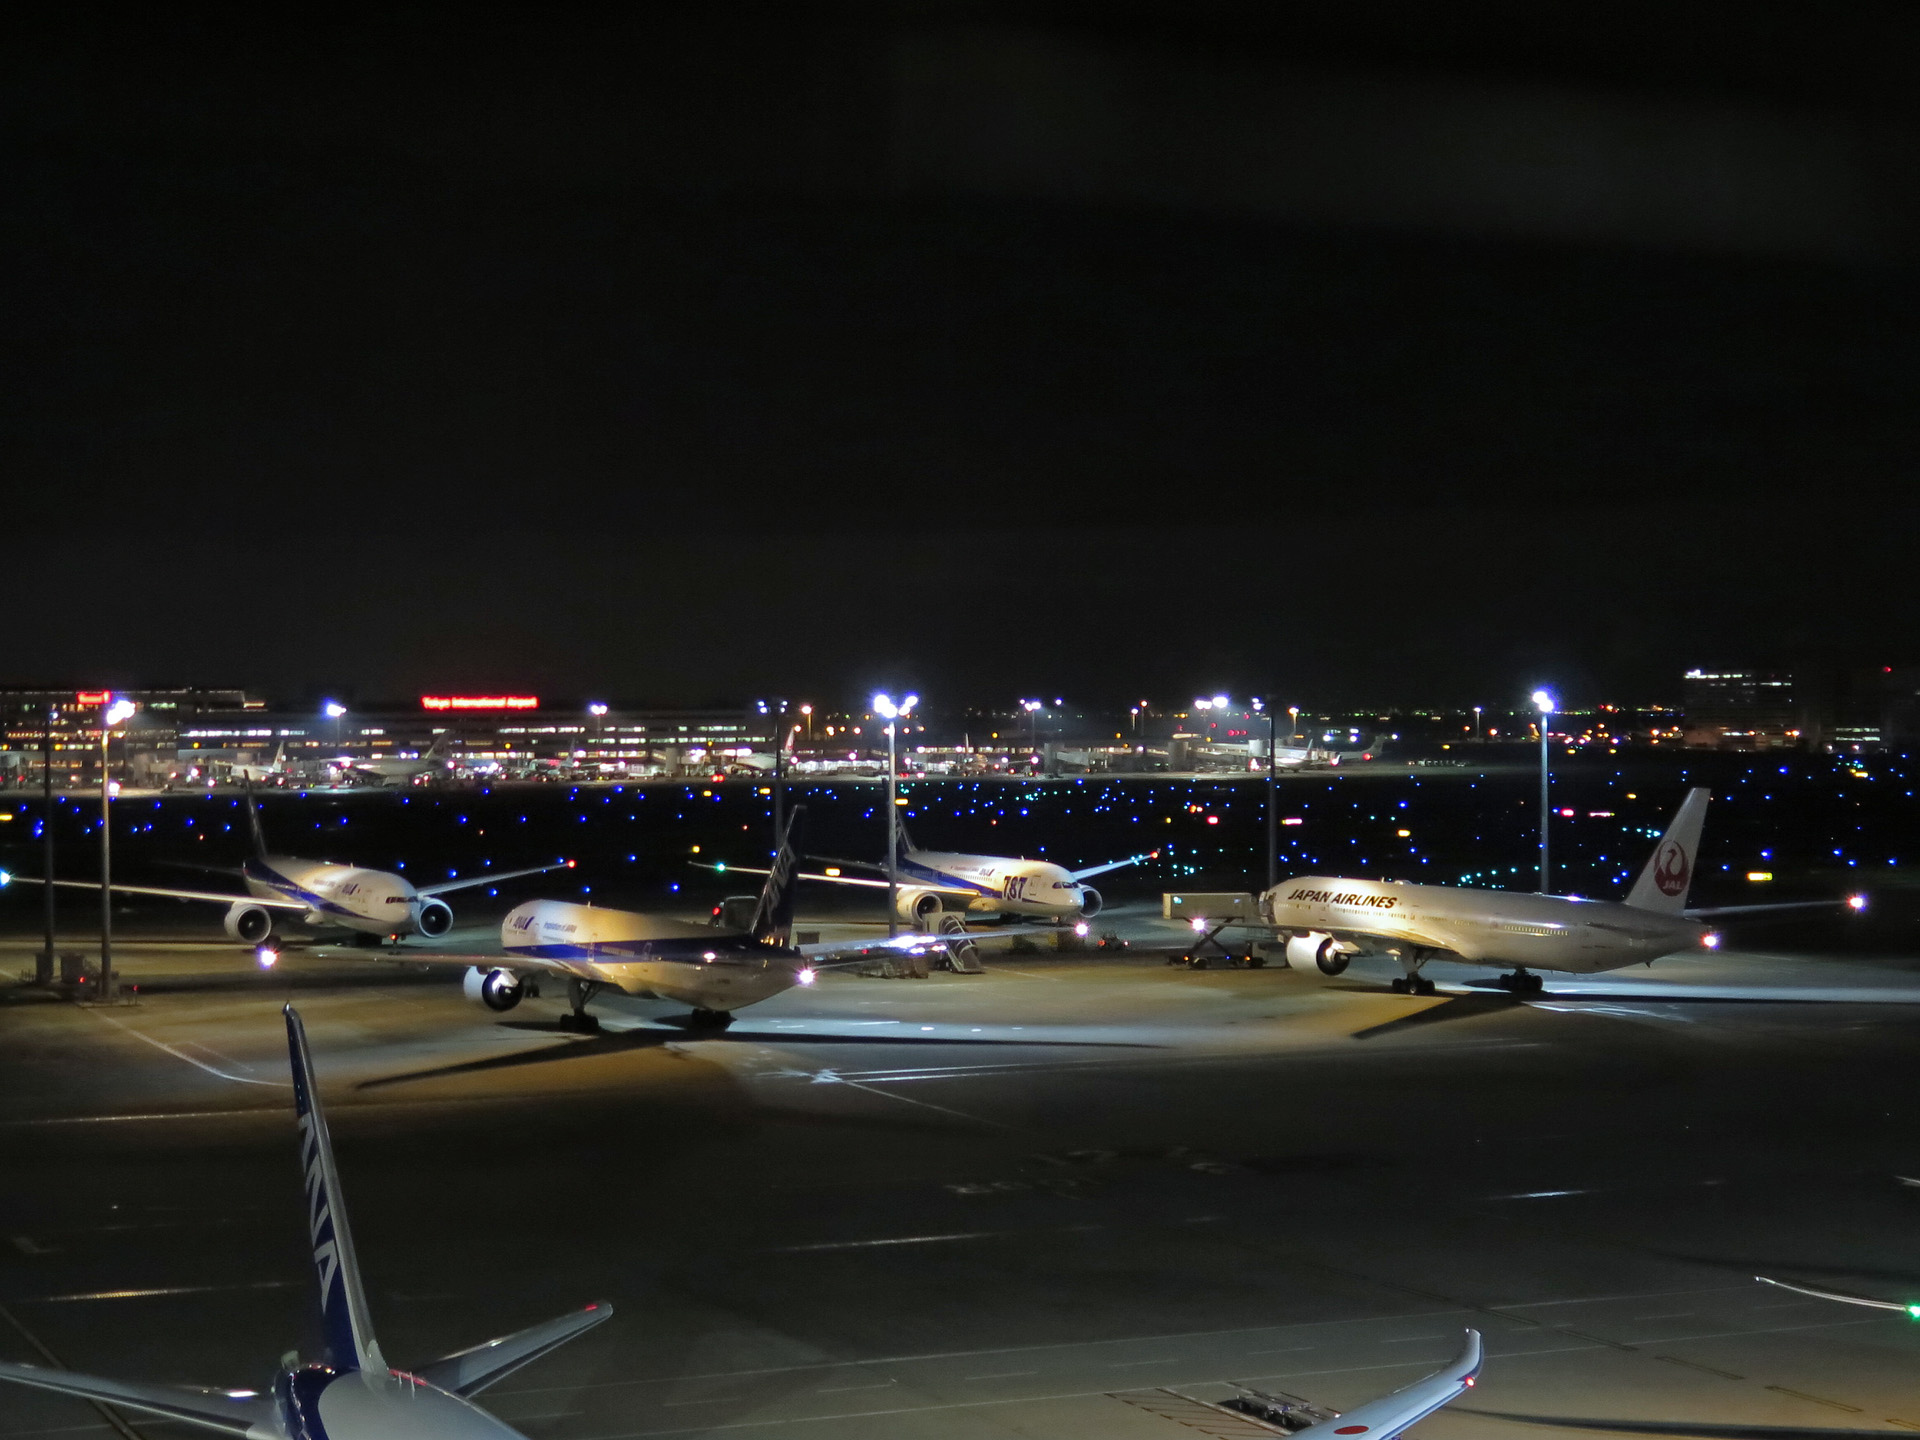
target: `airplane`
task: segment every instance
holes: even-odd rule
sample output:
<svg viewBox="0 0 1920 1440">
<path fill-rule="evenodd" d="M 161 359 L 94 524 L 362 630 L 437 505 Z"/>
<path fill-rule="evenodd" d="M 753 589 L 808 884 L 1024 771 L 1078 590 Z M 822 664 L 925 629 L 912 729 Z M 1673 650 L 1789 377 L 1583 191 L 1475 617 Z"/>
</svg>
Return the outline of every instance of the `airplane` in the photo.
<svg viewBox="0 0 1920 1440">
<path fill-rule="evenodd" d="M 498 1013 L 513 1009 L 546 975 L 566 979 L 571 1010 L 560 1019 L 561 1029 L 591 1034 L 599 1023 L 585 1008 L 594 995 L 610 988 L 638 998 L 663 999 L 691 1006 L 693 1027 L 722 1030 L 732 1022 L 734 1010 L 815 981 L 818 968 L 838 963 L 855 963 L 879 949 L 921 954 L 978 936 L 966 931 L 934 937 L 914 932 L 885 940 L 855 940 L 796 945 L 790 943 L 798 864 L 796 845 L 803 829 L 805 806 L 795 806 L 771 870 L 755 872 L 767 876 L 745 929 L 689 922 L 649 914 L 555 901 L 536 901 L 516 907 L 501 923 L 501 955 L 462 955 L 426 950 L 408 952 L 410 962 L 466 965 L 463 987 L 467 998 Z"/>
<path fill-rule="evenodd" d="M 1843 904 L 1863 910 L 1866 898 L 1699 909 L 1686 905 L 1710 791 L 1693 787 L 1624 901 L 1315 876 L 1285 880 L 1259 896 L 1260 916 L 1285 938 L 1288 967 L 1337 976 L 1357 955 L 1386 954 L 1398 959 L 1405 973 L 1391 984 L 1396 993 L 1432 994 L 1435 985 L 1419 972 L 1429 960 L 1512 968 L 1495 983 L 1518 994 L 1537 993 L 1544 986 L 1538 970 L 1588 974 L 1651 961 L 1683 949 L 1716 948 L 1720 938 L 1705 922 L 1721 917 Z"/>
<path fill-rule="evenodd" d="M 306 926 L 341 928 L 353 933 L 357 944 L 377 947 L 383 939 L 414 935 L 435 939 L 451 931 L 454 913 L 440 895 L 573 866 L 571 860 L 417 886 L 398 874 L 376 869 L 270 854 L 250 788 L 245 803 L 255 854 L 241 868 L 248 895 L 114 883 L 115 893 L 138 894 L 227 905 L 222 927 L 231 939 L 260 947 L 262 964 L 271 964 L 271 940 L 277 920 L 298 917 Z M 42 879 L 0 871 L 0 884 L 46 884 Z M 99 891 L 98 881 L 54 880 L 54 886 Z"/>
<path fill-rule="evenodd" d="M 1103 902 L 1099 892 L 1084 882 L 1090 878 L 1155 857 L 1156 851 L 1072 872 L 1051 862 L 994 856 L 925 851 L 914 848 L 902 824 L 898 827 L 897 908 L 900 917 L 924 929 L 947 908 L 979 914 L 998 914 L 1067 923 L 1091 919 L 1100 912 Z M 884 864 L 842 860 L 822 873 L 802 873 L 799 879 L 850 886 L 886 889 L 887 880 L 847 876 L 838 872 L 841 865 L 885 872 Z M 722 863 L 710 866 L 717 871 L 765 875 L 764 870 Z"/>
<path fill-rule="evenodd" d="M 285 763 L 286 741 L 282 738 L 270 761 L 263 764 L 250 761 L 238 761 L 228 766 L 231 779 L 248 784 L 274 782 L 289 774 L 290 770 Z"/>
<path fill-rule="evenodd" d="M 284 1359 L 270 1388 L 265 1393 L 109 1379 L 35 1365 L 0 1362 L 0 1379 L 105 1405 L 131 1409 L 248 1440 L 390 1440 L 403 1436 L 455 1440 L 523 1440 L 520 1433 L 478 1408 L 470 1397 L 612 1317 L 612 1305 L 603 1301 L 412 1369 L 393 1369 L 385 1359 L 371 1324 L 368 1295 L 358 1266 L 336 1162 L 302 1022 L 291 1004 L 284 1006 L 310 1239 L 325 1343 L 323 1360 L 300 1363 L 295 1352 Z"/>
<path fill-rule="evenodd" d="M 408 784 L 430 773 L 444 773 L 452 766 L 447 754 L 453 740 L 452 730 L 442 730 L 434 738 L 428 747 L 415 758 L 377 757 L 364 759 L 340 758 L 330 763 L 352 774 L 369 777 L 383 784 Z"/>
</svg>

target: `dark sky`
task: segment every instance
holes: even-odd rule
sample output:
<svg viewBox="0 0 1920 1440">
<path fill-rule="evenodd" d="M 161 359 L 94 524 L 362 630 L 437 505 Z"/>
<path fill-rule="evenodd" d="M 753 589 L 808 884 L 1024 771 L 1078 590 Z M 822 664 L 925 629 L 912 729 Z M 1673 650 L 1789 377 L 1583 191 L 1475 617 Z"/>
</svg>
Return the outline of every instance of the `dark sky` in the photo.
<svg viewBox="0 0 1920 1440">
<path fill-rule="evenodd" d="M 150 14 L 84 6 L 15 34 L 4 65 L 7 569 L 14 618 L 2 681 L 201 681 L 373 695 L 504 685 L 675 702 L 781 692 L 837 699 L 900 682 L 955 703 L 1040 691 L 1098 699 L 1257 689 L 1319 702 L 1500 701 L 1547 677 L 1586 697 L 1671 698 L 1686 664 L 1915 661 L 1916 333 L 1916 12 L 1905 6 L 1611 5 L 1348 5 L 1310 16 L 1267 5 L 787 5 L 700 6 L 697 19 L 591 10 Z"/>
</svg>

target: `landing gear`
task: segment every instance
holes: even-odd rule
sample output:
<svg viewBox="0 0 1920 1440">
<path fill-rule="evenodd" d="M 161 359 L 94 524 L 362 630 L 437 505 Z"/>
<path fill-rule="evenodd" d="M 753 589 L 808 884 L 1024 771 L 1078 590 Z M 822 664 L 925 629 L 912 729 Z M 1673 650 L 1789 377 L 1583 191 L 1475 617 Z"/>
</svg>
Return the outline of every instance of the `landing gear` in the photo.
<svg viewBox="0 0 1920 1440">
<path fill-rule="evenodd" d="M 382 944 L 385 938 L 384 936 L 362 932 L 354 932 L 352 943 L 355 947 L 368 949 L 379 948 Z"/>
<path fill-rule="evenodd" d="M 1512 973 L 1498 977 L 1494 984 L 1516 995 L 1529 995 L 1541 993 L 1544 987 L 1543 978 L 1527 971 L 1522 967 L 1517 969 Z"/>
<path fill-rule="evenodd" d="M 734 1021 L 731 1012 L 699 1008 L 692 1010 L 690 1018 L 691 1028 L 718 1031 L 724 1031 Z"/>
<path fill-rule="evenodd" d="M 1436 993 L 1436 986 L 1432 981 L 1416 973 L 1396 978 L 1391 983 L 1391 989 L 1396 993 L 1403 993 L 1417 995 L 1432 995 Z"/>
<path fill-rule="evenodd" d="M 568 998 L 572 1009 L 560 1017 L 559 1026 L 563 1031 L 582 1034 L 594 1034 L 599 1032 L 600 1024 L 597 1018 L 587 1012 L 585 1007 L 601 987 L 595 983 L 569 977 L 568 986 Z"/>
</svg>

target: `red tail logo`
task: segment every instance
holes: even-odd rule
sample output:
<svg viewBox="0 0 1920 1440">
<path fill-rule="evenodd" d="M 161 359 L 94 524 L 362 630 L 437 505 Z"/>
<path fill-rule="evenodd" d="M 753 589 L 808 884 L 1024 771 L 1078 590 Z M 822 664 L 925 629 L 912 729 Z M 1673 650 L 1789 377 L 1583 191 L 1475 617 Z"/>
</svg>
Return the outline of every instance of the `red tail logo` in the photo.
<svg viewBox="0 0 1920 1440">
<path fill-rule="evenodd" d="M 1680 895 L 1686 890 L 1690 877 L 1690 864 L 1684 849 L 1678 842 L 1669 840 L 1662 847 L 1657 858 L 1654 873 L 1655 884 L 1662 893 L 1670 897 Z"/>
</svg>

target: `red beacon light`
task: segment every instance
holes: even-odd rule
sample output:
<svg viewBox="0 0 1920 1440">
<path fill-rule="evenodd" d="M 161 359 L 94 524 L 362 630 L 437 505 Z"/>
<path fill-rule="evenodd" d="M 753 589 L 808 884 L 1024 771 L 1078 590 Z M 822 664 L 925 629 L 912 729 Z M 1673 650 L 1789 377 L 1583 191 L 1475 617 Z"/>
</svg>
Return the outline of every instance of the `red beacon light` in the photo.
<svg viewBox="0 0 1920 1440">
<path fill-rule="evenodd" d="M 1848 897 L 1846 901 L 1847 907 L 1856 913 L 1864 912 L 1868 905 L 1868 897 L 1864 894 L 1855 894 Z"/>
</svg>

